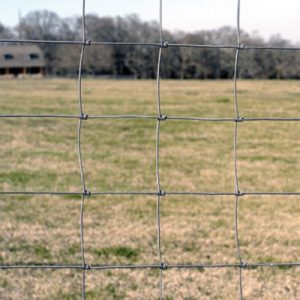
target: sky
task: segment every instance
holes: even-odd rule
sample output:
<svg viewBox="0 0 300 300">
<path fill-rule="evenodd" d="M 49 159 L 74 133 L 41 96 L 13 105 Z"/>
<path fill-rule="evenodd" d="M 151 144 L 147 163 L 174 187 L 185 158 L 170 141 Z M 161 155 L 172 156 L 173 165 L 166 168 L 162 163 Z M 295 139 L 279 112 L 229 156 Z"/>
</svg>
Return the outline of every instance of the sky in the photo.
<svg viewBox="0 0 300 300">
<path fill-rule="evenodd" d="M 237 0 L 163 0 L 163 27 L 170 30 L 197 31 L 197 30 L 218 28 L 227 25 L 236 26 L 236 12 Z M 265 38 L 278 33 L 284 38 L 288 39 L 294 42 L 300 42 L 300 0 L 241 0 L 241 28 L 250 33 L 257 32 Z M 82 0 L 10 0 L 8 1 L 0 0 L 0 22 L 8 26 L 13 26 L 17 24 L 19 14 L 25 16 L 29 11 L 47 9 L 55 12 L 62 17 L 77 16 L 81 14 L 82 4 Z M 86 9 L 87 13 L 95 13 L 101 16 L 122 16 L 134 13 L 138 14 L 142 20 L 158 20 L 159 4 L 159 0 L 86 0 Z"/>
</svg>

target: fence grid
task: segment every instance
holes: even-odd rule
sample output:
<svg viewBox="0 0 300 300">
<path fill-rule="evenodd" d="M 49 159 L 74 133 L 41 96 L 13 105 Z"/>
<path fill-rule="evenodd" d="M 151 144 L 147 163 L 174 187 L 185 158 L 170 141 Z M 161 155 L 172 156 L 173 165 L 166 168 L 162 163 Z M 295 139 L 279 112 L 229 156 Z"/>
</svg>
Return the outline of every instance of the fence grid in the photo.
<svg viewBox="0 0 300 300">
<path fill-rule="evenodd" d="M 274 262 L 248 263 L 243 260 L 240 249 L 238 218 L 239 201 L 242 196 L 299 196 L 300 192 L 254 192 L 240 191 L 238 173 L 237 153 L 239 124 L 243 122 L 257 122 L 261 121 L 284 122 L 300 122 L 300 117 L 244 117 L 239 114 L 238 91 L 237 87 L 239 66 L 239 59 L 241 52 L 249 49 L 299 51 L 300 47 L 279 47 L 241 44 L 240 23 L 240 0 L 236 0 L 237 4 L 236 20 L 237 44 L 231 45 L 172 44 L 165 41 L 163 33 L 163 0 L 159 0 L 159 27 L 160 43 L 91 41 L 87 39 L 86 24 L 85 0 L 82 0 L 82 41 L 64 41 L 13 39 L 0 39 L 0 43 L 22 43 L 45 44 L 74 45 L 81 45 L 78 72 L 78 98 L 79 114 L 0 114 L 0 118 L 49 118 L 78 119 L 77 136 L 77 147 L 79 167 L 81 182 L 81 191 L 75 192 L 64 192 L 46 191 L 42 192 L 28 191 L 0 191 L 0 195 L 50 195 L 54 196 L 71 195 L 81 195 L 80 216 L 80 242 L 81 264 L 75 265 L 40 264 L 20 265 L 4 264 L 0 265 L 0 270 L 15 269 L 77 269 L 82 270 L 82 299 L 86 298 L 86 272 L 92 270 L 132 269 L 160 269 L 159 282 L 159 298 L 163 300 L 163 272 L 169 269 L 230 268 L 238 269 L 239 298 L 243 300 L 243 270 L 261 267 L 300 267 L 300 262 L 294 262 L 278 263 Z M 82 124 L 90 119 L 151 119 L 156 121 L 156 137 L 155 158 L 156 188 L 152 191 L 139 192 L 135 191 L 130 192 L 90 191 L 86 188 L 84 168 L 81 149 Z M 234 180 L 235 192 L 212 192 L 166 191 L 161 188 L 160 177 L 160 162 L 159 158 L 160 146 L 160 123 L 169 120 L 216 122 L 234 122 L 233 142 Z M 85 52 L 86 47 L 95 46 L 123 46 L 127 45 L 151 47 L 158 47 L 158 52 L 156 86 L 157 115 L 89 115 L 84 112 L 82 92 L 82 71 Z M 234 228 L 237 260 L 237 264 L 165 264 L 161 249 L 161 231 L 160 208 L 161 198 L 169 195 L 178 196 L 182 195 L 205 196 L 231 196 L 235 197 L 234 214 Z M 160 71 L 163 51 L 172 47 L 178 47 L 235 49 L 235 57 L 233 83 L 233 89 L 235 116 L 231 118 L 214 117 L 180 116 L 171 116 L 162 114 L 160 85 L 161 81 Z M 92 195 L 110 195 L 153 196 L 157 198 L 156 216 L 157 230 L 157 254 L 159 263 L 151 264 L 109 265 L 99 265 L 87 264 L 85 257 L 84 236 L 84 208 L 85 200 Z"/>
</svg>

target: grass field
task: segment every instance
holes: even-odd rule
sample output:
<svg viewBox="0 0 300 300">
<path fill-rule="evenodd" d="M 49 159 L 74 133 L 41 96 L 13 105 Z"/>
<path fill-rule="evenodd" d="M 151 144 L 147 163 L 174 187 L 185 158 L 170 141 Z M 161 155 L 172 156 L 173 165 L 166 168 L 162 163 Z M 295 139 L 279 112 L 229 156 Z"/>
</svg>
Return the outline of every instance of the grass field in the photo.
<svg viewBox="0 0 300 300">
<path fill-rule="evenodd" d="M 5 119 L 0 120 L 0 191 L 81 191 L 77 152 L 77 119 Z M 0 264 L 21 264 L 38 263 L 81 264 L 79 226 L 80 197 L 36 196 L 2 196 L 0 198 Z M 155 164 L 155 120 L 89 120 L 83 122 L 82 137 L 82 150 L 87 189 L 93 191 L 156 191 Z M 167 191 L 183 191 L 234 192 L 233 137 L 234 122 L 223 123 L 166 120 L 161 126 L 161 186 Z M 234 235 L 234 197 L 167 196 L 162 198 L 161 214 L 163 259 L 167 263 L 237 263 Z M 156 196 L 93 196 L 87 199 L 85 206 L 85 243 L 87 264 L 124 264 L 157 263 L 156 234 Z M 300 122 L 262 122 L 241 122 L 238 137 L 238 172 L 241 191 L 270 191 L 299 192 L 300 156 Z M 241 198 L 239 212 L 239 225 L 242 259 L 247 262 L 300 262 L 300 212 L 299 197 L 263 196 L 246 196 Z M 0 80 L 0 114 L 9 113 L 78 114 L 76 80 L 65 79 Z M 172 116 L 234 117 L 232 81 L 170 81 L 162 80 L 162 109 L 164 114 Z M 155 81 L 112 81 L 83 79 L 84 110 L 86 114 L 156 114 Z M 47 270 L 0 270 L 0 299 L 81 299 L 81 271 Z M 300 111 L 300 86 L 298 81 L 238 81 L 240 114 L 246 117 L 297 117 Z M 168 270 L 164 272 L 165 299 L 238 299 L 238 271 L 234 269 L 198 269 L 194 270 Z M 91 271 L 87 273 L 87 299 L 157 299 L 159 294 L 158 270 L 113 271 Z M 245 299 L 300 299 L 300 268 L 259 268 L 243 271 Z"/>
</svg>

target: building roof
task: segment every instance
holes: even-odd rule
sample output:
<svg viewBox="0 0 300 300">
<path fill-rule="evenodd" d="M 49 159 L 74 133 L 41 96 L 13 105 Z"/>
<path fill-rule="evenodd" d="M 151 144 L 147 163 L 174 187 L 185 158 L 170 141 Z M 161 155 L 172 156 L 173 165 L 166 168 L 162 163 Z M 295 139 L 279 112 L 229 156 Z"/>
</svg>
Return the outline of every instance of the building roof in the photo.
<svg viewBox="0 0 300 300">
<path fill-rule="evenodd" d="M 45 63 L 43 53 L 39 47 L 35 46 L 18 46 L 0 46 L 0 68 L 12 68 L 33 67 L 45 67 Z"/>
</svg>

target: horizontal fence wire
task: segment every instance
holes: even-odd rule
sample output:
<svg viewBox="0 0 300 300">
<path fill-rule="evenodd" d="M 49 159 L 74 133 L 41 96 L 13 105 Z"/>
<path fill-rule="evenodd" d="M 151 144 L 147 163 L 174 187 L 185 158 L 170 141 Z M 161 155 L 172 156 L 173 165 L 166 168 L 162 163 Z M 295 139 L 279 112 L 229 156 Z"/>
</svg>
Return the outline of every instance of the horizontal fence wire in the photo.
<svg viewBox="0 0 300 300">
<path fill-rule="evenodd" d="M 91 270 L 101 270 L 124 269 L 162 269 L 161 264 L 149 264 L 127 265 L 78 265 L 72 265 L 38 264 L 33 264 L 23 265 L 1 265 L 0 269 L 68 269 Z M 203 264 L 199 263 L 187 264 L 165 264 L 163 269 L 189 269 L 214 268 L 218 268 L 253 269 L 261 267 L 268 267 L 272 268 L 279 267 L 300 267 L 300 262 L 273 263 L 269 262 L 260 262 L 258 263 L 230 264 Z"/>
<path fill-rule="evenodd" d="M 18 43 L 41 44 L 66 45 L 76 45 L 80 46 L 84 45 L 89 46 L 136 46 L 155 47 L 160 48 L 162 44 L 158 43 L 126 42 L 105 42 L 95 41 L 89 40 L 84 42 L 80 41 L 53 40 L 45 40 L 7 39 L 0 39 L 0 43 Z M 267 45 L 248 45 L 244 44 L 240 45 L 230 45 L 218 44 L 214 45 L 206 44 L 172 43 L 168 43 L 163 47 L 178 48 L 187 48 L 220 49 L 230 49 L 253 50 L 269 50 L 296 51 L 300 51 L 300 47 L 277 46 Z"/>
<path fill-rule="evenodd" d="M 167 197 L 168 195 L 177 196 L 185 195 L 196 196 L 237 196 L 241 197 L 245 196 L 299 196 L 300 192 L 241 192 L 237 193 L 233 192 L 186 192 L 182 191 L 178 192 L 169 192 L 164 190 L 162 195 L 161 193 L 148 191 L 143 191 L 139 192 L 133 191 L 124 192 L 120 191 L 109 191 L 97 192 L 88 191 L 88 196 L 114 195 L 123 196 L 158 196 L 158 195 Z M 0 195 L 38 195 L 43 196 L 41 195 L 58 196 L 79 196 L 86 195 L 87 191 L 83 192 L 61 192 L 43 191 L 39 192 L 35 191 L 0 191 Z"/>
<path fill-rule="evenodd" d="M 240 117 L 236 118 L 212 117 L 203 117 L 181 116 L 172 116 L 164 115 L 164 120 L 173 120 L 192 121 L 215 122 L 252 122 L 269 121 L 273 121 L 286 122 L 291 121 L 295 122 L 300 121 L 300 117 Z M 51 118 L 74 119 L 82 119 L 83 117 L 82 115 L 73 115 L 51 114 L 0 114 L 0 118 Z M 143 119 L 154 120 L 156 121 L 159 117 L 154 115 L 84 115 L 85 119 Z"/>
<path fill-rule="evenodd" d="M 241 191 L 239 186 L 237 153 L 238 147 L 238 129 L 241 122 L 300 122 L 300 116 L 288 117 L 259 117 L 243 116 L 239 114 L 238 92 L 237 81 L 238 83 L 239 60 L 242 51 L 255 49 L 264 50 L 299 51 L 300 47 L 275 47 L 271 45 L 247 45 L 241 43 L 240 22 L 240 0 L 237 0 L 237 44 L 231 45 L 182 44 L 170 43 L 164 40 L 163 27 L 163 1 L 159 0 L 159 31 L 160 39 L 159 43 L 127 42 L 92 41 L 87 38 L 86 24 L 85 0 L 82 0 L 82 41 L 11 39 L 0 39 L 0 44 L 15 43 L 66 45 L 81 46 L 78 71 L 78 98 L 79 114 L 0 114 L 0 118 L 50 118 L 73 119 L 78 120 L 77 127 L 77 147 L 79 167 L 81 182 L 81 190 L 73 192 L 43 191 L 0 191 L 0 195 L 63 196 L 78 196 L 81 200 L 79 218 L 81 264 L 70 265 L 62 264 L 0 264 L 0 270 L 15 269 L 74 269 L 82 271 L 82 299 L 86 299 L 86 272 L 92 270 L 100 270 L 126 269 L 130 270 L 139 269 L 160 269 L 159 282 L 159 298 L 163 300 L 164 292 L 163 272 L 169 269 L 233 268 L 238 270 L 239 296 L 243 300 L 243 270 L 252 269 L 266 267 L 300 267 L 300 262 L 245 262 L 240 251 L 240 243 L 238 222 L 239 218 L 238 210 L 240 197 L 247 196 L 300 196 L 300 192 L 247 191 Z M 144 119 L 156 121 L 155 148 L 155 162 L 156 185 L 154 191 L 91 191 L 86 188 L 85 177 L 81 148 L 82 128 L 86 121 L 92 119 Z M 233 144 L 234 180 L 235 190 L 231 192 L 199 191 L 174 191 L 162 190 L 160 180 L 160 162 L 159 158 L 160 146 L 160 131 L 161 121 L 183 121 L 224 122 L 234 122 Z M 122 114 L 118 115 L 89 115 L 84 110 L 82 91 L 82 72 L 86 48 L 92 46 L 133 46 L 158 47 L 158 52 L 156 88 L 157 115 Z M 178 196 L 198 196 L 203 197 L 231 196 L 235 198 L 234 215 L 234 226 L 237 260 L 236 264 L 205 264 L 201 263 L 185 264 L 168 264 L 164 262 L 161 247 L 161 209 L 160 204 L 162 196 L 168 199 L 167 195 Z M 160 69 L 164 51 L 173 47 L 187 48 L 224 49 L 235 49 L 235 57 L 233 85 L 235 116 L 231 117 L 172 116 L 162 114 L 160 86 L 161 82 Z M 147 196 L 156 197 L 157 201 L 156 213 L 157 233 L 157 258 L 160 263 L 148 264 L 124 265 L 119 264 L 113 265 L 94 265 L 87 262 L 85 257 L 84 236 L 84 206 L 89 197 L 102 195 L 121 196 Z"/>
</svg>

